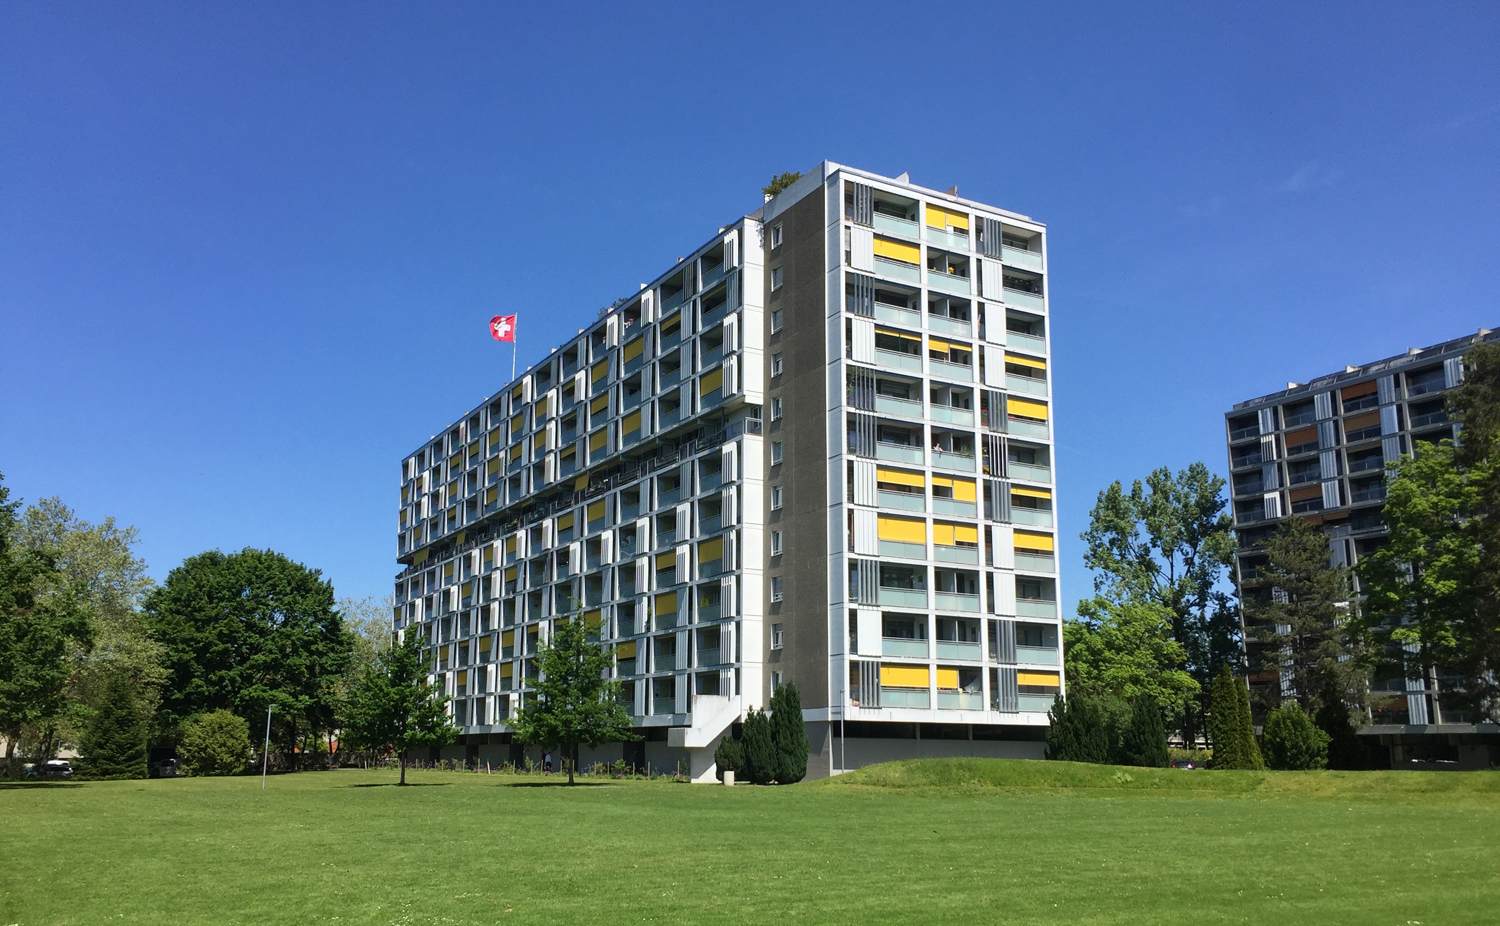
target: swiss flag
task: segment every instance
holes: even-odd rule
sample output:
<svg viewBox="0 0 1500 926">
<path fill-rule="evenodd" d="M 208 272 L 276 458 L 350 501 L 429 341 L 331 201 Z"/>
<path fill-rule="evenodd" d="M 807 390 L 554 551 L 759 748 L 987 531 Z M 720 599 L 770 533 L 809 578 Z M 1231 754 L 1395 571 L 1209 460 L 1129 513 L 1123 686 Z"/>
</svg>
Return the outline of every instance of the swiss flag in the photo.
<svg viewBox="0 0 1500 926">
<path fill-rule="evenodd" d="M 489 323 L 492 336 L 496 341 L 515 343 L 516 315 L 495 315 Z"/>
</svg>

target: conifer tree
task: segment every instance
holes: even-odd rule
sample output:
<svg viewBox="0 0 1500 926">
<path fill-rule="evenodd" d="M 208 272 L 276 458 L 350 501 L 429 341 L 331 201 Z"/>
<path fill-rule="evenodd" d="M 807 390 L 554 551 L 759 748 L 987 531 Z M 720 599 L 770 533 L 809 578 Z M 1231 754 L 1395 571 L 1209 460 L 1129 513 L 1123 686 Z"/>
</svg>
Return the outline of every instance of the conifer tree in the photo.
<svg viewBox="0 0 1500 926">
<path fill-rule="evenodd" d="M 739 773 L 745 766 L 743 745 L 726 734 L 715 749 L 716 776 L 722 781 L 725 772 Z"/>
<path fill-rule="evenodd" d="M 1167 766 L 1169 757 L 1165 727 L 1160 710 L 1152 698 L 1143 694 L 1134 700 L 1130 720 L 1123 734 L 1118 764 L 1162 768 Z"/>
<path fill-rule="evenodd" d="M 1050 724 L 1047 734 L 1046 758 L 1050 760 L 1084 762 L 1106 765 L 1110 760 L 1110 734 L 1101 707 L 1091 699 L 1079 695 L 1065 701 L 1059 693 L 1049 714 Z"/>
<path fill-rule="evenodd" d="M 791 784 L 802 780 L 806 776 L 809 747 L 797 688 L 792 683 L 785 683 L 777 688 L 772 697 L 771 706 L 772 739 L 777 757 L 775 779 L 782 784 Z"/>
<path fill-rule="evenodd" d="M 1327 768 L 1343 770 L 1360 770 L 1367 766 L 1366 750 L 1359 740 L 1348 709 L 1340 699 L 1337 692 L 1329 691 L 1320 696 L 1320 705 L 1314 720 L 1318 728 L 1329 736 Z"/>
<path fill-rule="evenodd" d="M 1296 701 L 1288 700 L 1268 714 L 1264 729 L 1266 758 L 1271 768 L 1282 770 L 1312 770 L 1326 767 L 1329 736 L 1317 727 Z"/>
<path fill-rule="evenodd" d="M 1266 766 L 1261 750 L 1256 740 L 1247 684 L 1236 680 L 1234 690 L 1237 704 L 1236 719 L 1236 729 L 1239 740 L 1239 751 L 1247 763 L 1245 767 L 1251 770 L 1264 770 Z"/>
<path fill-rule="evenodd" d="M 98 704 L 80 745 L 86 761 L 85 771 L 94 779 L 139 779 L 147 777 L 147 725 L 140 709 L 133 683 L 122 674 L 116 673 L 105 685 Z"/>
<path fill-rule="evenodd" d="M 756 709 L 747 715 L 742 728 L 743 734 L 744 767 L 748 780 L 756 784 L 770 784 L 775 780 L 778 759 L 773 738 L 770 716 Z"/>
<path fill-rule="evenodd" d="M 1237 726 L 1238 702 L 1234 689 L 1237 684 L 1226 662 L 1212 682 L 1209 724 L 1210 744 L 1213 750 L 1213 767 L 1217 769 L 1235 769 L 1244 767 L 1244 759 L 1241 755 L 1241 742 Z"/>
</svg>

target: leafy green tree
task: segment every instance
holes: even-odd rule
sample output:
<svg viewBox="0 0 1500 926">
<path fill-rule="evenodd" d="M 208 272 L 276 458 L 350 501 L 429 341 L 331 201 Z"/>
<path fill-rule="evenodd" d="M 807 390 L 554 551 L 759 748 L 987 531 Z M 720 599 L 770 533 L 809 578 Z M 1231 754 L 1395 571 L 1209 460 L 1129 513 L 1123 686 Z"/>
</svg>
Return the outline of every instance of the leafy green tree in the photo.
<svg viewBox="0 0 1500 926">
<path fill-rule="evenodd" d="M 767 198 L 773 197 L 791 186 L 803 175 L 799 172 L 784 172 L 774 177 L 768 185 L 762 188 L 763 192 Z"/>
<path fill-rule="evenodd" d="M 1105 764 L 1110 762 L 1113 752 L 1111 731 L 1104 711 L 1099 702 L 1086 696 L 1074 696 L 1065 700 L 1059 693 L 1049 713 L 1050 724 L 1046 736 L 1046 756 L 1047 760 L 1083 762 Z"/>
<path fill-rule="evenodd" d="M 742 739 L 745 771 L 749 780 L 755 784 L 768 785 L 775 780 L 779 758 L 776 751 L 770 717 L 762 711 L 756 710 L 748 713 L 742 725 Z"/>
<path fill-rule="evenodd" d="M 87 761 L 85 769 L 89 777 L 101 779 L 138 779 L 147 777 L 147 724 L 136 695 L 136 685 L 122 673 L 114 673 L 105 685 L 80 744 L 82 753 Z"/>
<path fill-rule="evenodd" d="M 1129 704 L 1144 694 L 1171 718 L 1183 718 L 1200 685 L 1185 668 L 1187 651 L 1172 637 L 1169 613 L 1162 605 L 1149 601 L 1117 602 L 1101 597 L 1079 603 L 1079 619 L 1064 623 L 1065 669 L 1070 693 L 1097 698 L 1113 698 Z"/>
<path fill-rule="evenodd" d="M 739 772 L 745 767 L 744 750 L 742 744 L 726 734 L 715 749 L 716 776 L 722 781 L 725 772 Z"/>
<path fill-rule="evenodd" d="M 69 672 L 66 658 L 70 645 L 88 646 L 88 623 L 77 594 L 66 592 L 67 576 L 57 567 L 55 550 L 25 548 L 17 543 L 17 510 L 21 503 L 9 501 L 9 490 L 0 480 L 0 734 L 6 738 L 6 774 L 15 774 L 14 754 L 25 730 L 44 730 L 54 727 L 66 705 L 65 690 Z M 37 760 L 50 759 L 50 746 L 37 750 Z"/>
<path fill-rule="evenodd" d="M 517 714 L 515 729 L 517 738 L 523 743 L 557 745 L 568 766 L 568 784 L 574 784 L 575 759 L 580 743 L 596 746 L 603 742 L 634 739 L 630 718 L 620 699 L 620 683 L 607 677 L 614 660 L 610 651 L 589 639 L 590 631 L 583 619 L 575 615 L 554 620 L 552 636 L 536 657 L 541 677 L 532 683 L 534 690 Z"/>
<path fill-rule="evenodd" d="M 1291 692 L 1305 710 L 1316 710 L 1320 693 L 1329 688 L 1340 693 L 1342 700 L 1362 705 L 1368 678 L 1360 632 L 1362 625 L 1352 616 L 1347 568 L 1331 565 L 1327 538 L 1319 529 L 1300 517 L 1285 520 L 1264 546 L 1267 562 L 1263 569 L 1263 594 L 1246 599 L 1246 610 L 1253 638 L 1260 644 L 1253 653 L 1256 666 L 1289 681 Z"/>
<path fill-rule="evenodd" d="M 1128 493 L 1118 480 L 1100 493 L 1091 514 L 1090 528 L 1081 535 L 1087 546 L 1085 562 L 1095 573 L 1095 598 L 1078 606 L 1086 621 L 1101 622 L 1104 615 L 1123 620 L 1125 605 L 1149 604 L 1164 610 L 1171 633 L 1160 638 L 1174 642 L 1183 654 L 1182 662 L 1163 671 L 1187 671 L 1203 692 L 1214 666 L 1238 659 L 1238 615 L 1227 595 L 1217 588 L 1235 553 L 1231 518 L 1225 513 L 1224 480 L 1212 474 L 1204 464 L 1195 463 L 1174 475 L 1166 466 L 1133 483 Z M 1185 709 L 1179 719 L 1184 738 L 1191 743 L 1201 726 L 1202 697 L 1184 701 Z M 1154 643 L 1147 648 L 1153 659 L 1138 661 L 1137 669 L 1168 654 L 1166 648 Z M 1171 693 L 1181 688 L 1171 679 L 1153 684 Z M 1142 630 L 1148 623 L 1136 619 L 1133 630 Z"/>
<path fill-rule="evenodd" d="M 1212 683 L 1209 722 L 1210 739 L 1213 750 L 1213 769 L 1264 769 L 1264 762 L 1255 738 L 1247 691 L 1243 681 L 1233 676 L 1227 663 L 1222 665 Z"/>
<path fill-rule="evenodd" d="M 429 659 L 426 654 L 426 641 L 416 628 L 409 628 L 401 640 L 377 656 L 375 664 L 366 666 L 353 689 L 347 706 L 342 733 L 343 740 L 356 749 L 392 749 L 397 756 L 400 768 L 400 784 L 404 786 L 408 751 L 414 748 L 447 746 L 456 739 L 457 731 L 450 722 L 446 706 L 448 700 L 435 685 L 428 682 Z"/>
<path fill-rule="evenodd" d="M 1342 770 L 1358 770 L 1366 768 L 1368 763 L 1366 749 L 1360 742 L 1349 710 L 1338 691 L 1330 687 L 1319 699 L 1320 703 L 1314 720 L 1318 728 L 1328 735 L 1328 768 Z"/>
<path fill-rule="evenodd" d="M 238 774 L 245 769 L 250 759 L 252 747 L 248 722 L 226 710 L 220 709 L 190 719 L 183 727 L 178 753 L 184 771 L 194 776 L 218 776 Z"/>
<path fill-rule="evenodd" d="M 1130 720 L 1122 734 L 1118 764 L 1146 767 L 1162 768 L 1167 766 L 1169 754 L 1165 727 L 1160 709 L 1155 700 L 1148 695 L 1139 695 L 1133 700 Z"/>
<path fill-rule="evenodd" d="M 247 548 L 237 553 L 207 552 L 191 558 L 170 572 L 165 583 L 147 596 L 144 605 L 151 634 L 163 646 L 168 678 L 160 709 L 166 727 L 174 729 L 192 715 L 223 708 L 242 717 L 260 717 L 274 704 L 273 741 L 286 755 L 335 726 L 337 685 L 350 659 L 351 640 L 335 607 L 332 586 L 316 571 L 273 551 Z"/>
<path fill-rule="evenodd" d="M 1271 768 L 1281 770 L 1312 770 L 1326 767 L 1329 735 L 1317 728 L 1297 701 L 1288 700 L 1268 714 L 1264 728 L 1265 760 Z"/>
<path fill-rule="evenodd" d="M 1417 455 L 1390 464 L 1383 518 L 1389 530 L 1388 541 L 1360 564 L 1367 597 L 1367 620 L 1385 663 L 1409 678 L 1422 678 L 1428 666 L 1460 683 L 1442 693 L 1444 707 L 1468 710 L 1475 719 L 1500 719 L 1500 625 L 1494 600 L 1500 593 L 1492 544 L 1500 543 L 1495 527 L 1500 514 L 1487 498 L 1500 481 L 1500 454 L 1473 457 L 1473 463 L 1464 464 L 1451 440 L 1437 446 L 1422 444 Z"/>
<path fill-rule="evenodd" d="M 793 683 L 784 683 L 775 690 L 771 702 L 771 716 L 772 738 L 777 757 L 775 779 L 782 784 L 790 784 L 800 781 L 806 776 L 809 747 L 798 691 Z"/>
</svg>

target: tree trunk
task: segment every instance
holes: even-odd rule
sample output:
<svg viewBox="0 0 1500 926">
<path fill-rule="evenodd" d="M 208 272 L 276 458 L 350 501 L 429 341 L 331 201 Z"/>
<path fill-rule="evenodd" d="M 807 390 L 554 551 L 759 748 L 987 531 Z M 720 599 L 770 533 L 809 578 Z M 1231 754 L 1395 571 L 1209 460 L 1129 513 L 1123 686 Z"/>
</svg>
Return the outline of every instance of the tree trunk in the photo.
<svg viewBox="0 0 1500 926">
<path fill-rule="evenodd" d="M 399 757 L 400 775 L 400 779 L 399 784 L 403 786 L 406 784 L 405 778 L 406 770 L 406 751 L 402 750 Z"/>
<path fill-rule="evenodd" d="M 575 784 L 574 771 L 575 762 L 570 750 L 564 759 L 568 766 L 568 785 L 571 786 Z"/>
<path fill-rule="evenodd" d="M 16 745 L 16 734 L 12 731 L 6 731 L 7 744 L 5 762 L 5 777 L 11 777 L 12 775 L 14 756 Z"/>
</svg>

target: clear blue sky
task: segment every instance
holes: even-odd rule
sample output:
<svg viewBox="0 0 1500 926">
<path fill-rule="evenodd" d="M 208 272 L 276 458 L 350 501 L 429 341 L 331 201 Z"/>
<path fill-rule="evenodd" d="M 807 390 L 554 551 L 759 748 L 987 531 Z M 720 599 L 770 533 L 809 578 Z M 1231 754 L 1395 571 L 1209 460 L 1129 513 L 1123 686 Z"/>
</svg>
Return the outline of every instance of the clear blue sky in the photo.
<svg viewBox="0 0 1500 926">
<path fill-rule="evenodd" d="M 89 520 L 111 515 L 139 527 L 154 576 L 207 548 L 273 547 L 326 572 L 341 595 L 387 594 L 394 571 L 398 459 L 504 382 L 510 357 L 485 332 L 490 314 L 519 313 L 524 365 L 758 202 L 771 174 L 833 159 L 1011 208 L 1049 223 L 1065 600 L 1088 593 L 1078 537 L 1096 493 L 1109 482 L 1201 459 L 1223 472 L 1222 413 L 1233 403 L 1327 371 L 1500 324 L 1500 4 L 1064 4 L 887 5 L 599 4 L 61 4 L 12 1 L 0 8 L 0 469 L 25 499 L 58 494 Z"/>
</svg>

